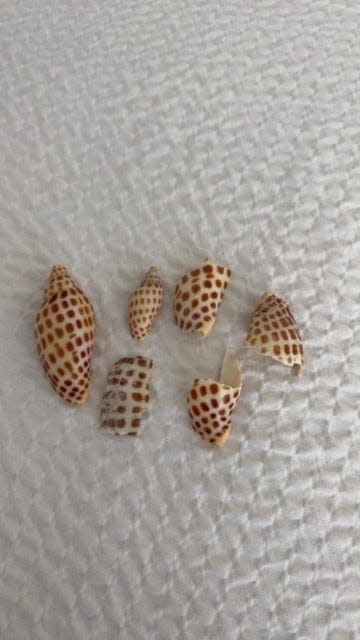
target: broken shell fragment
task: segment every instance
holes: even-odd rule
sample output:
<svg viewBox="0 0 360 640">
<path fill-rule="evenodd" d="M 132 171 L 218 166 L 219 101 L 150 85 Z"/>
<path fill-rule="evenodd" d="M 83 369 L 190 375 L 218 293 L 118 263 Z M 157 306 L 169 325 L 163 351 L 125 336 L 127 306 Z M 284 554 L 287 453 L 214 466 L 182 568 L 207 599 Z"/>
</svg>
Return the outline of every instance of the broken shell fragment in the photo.
<svg viewBox="0 0 360 640">
<path fill-rule="evenodd" d="M 205 441 L 223 447 L 228 439 L 231 431 L 231 418 L 241 391 L 243 380 L 240 365 L 233 351 L 229 350 L 225 355 L 220 382 L 207 378 L 196 379 L 188 395 L 187 402 L 190 417 L 193 428 Z"/>
<path fill-rule="evenodd" d="M 112 434 L 120 436 L 124 435 L 137 436 L 141 434 L 141 417 L 149 405 L 149 388 L 153 366 L 153 360 L 139 356 L 121 358 L 112 366 L 108 374 L 107 383 L 102 399 L 100 413 L 100 424 L 101 428 Z"/>
<path fill-rule="evenodd" d="M 61 265 L 55 265 L 51 271 L 47 286 L 44 293 L 43 303 L 36 319 L 35 332 L 40 358 L 47 376 L 52 386 L 62 399 L 71 404 L 82 404 L 88 399 L 90 384 L 90 365 L 93 351 L 95 336 L 95 314 L 91 303 L 76 281 L 65 267 Z"/>
<path fill-rule="evenodd" d="M 149 334 L 152 325 L 162 306 L 164 294 L 164 286 L 159 276 L 158 271 L 155 267 L 151 267 L 148 272 L 144 280 L 131 296 L 129 303 L 129 311 L 128 315 L 130 332 L 133 337 L 138 340 L 143 340 Z"/>
<path fill-rule="evenodd" d="M 207 261 L 201 267 L 186 274 L 181 278 L 176 287 L 175 296 L 175 316 L 176 322 L 180 329 L 188 333 L 200 333 L 205 336 L 209 334 L 213 327 L 225 291 L 229 284 L 231 274 L 231 270 L 222 266 Z"/>
<path fill-rule="evenodd" d="M 295 320 L 285 300 L 273 293 L 264 293 L 260 300 L 256 309 L 251 318 L 248 333 L 246 339 L 245 346 L 256 349 L 261 354 L 269 356 L 287 366 L 294 367 L 297 375 L 301 375 L 304 366 L 303 347 L 302 340 Z"/>
</svg>

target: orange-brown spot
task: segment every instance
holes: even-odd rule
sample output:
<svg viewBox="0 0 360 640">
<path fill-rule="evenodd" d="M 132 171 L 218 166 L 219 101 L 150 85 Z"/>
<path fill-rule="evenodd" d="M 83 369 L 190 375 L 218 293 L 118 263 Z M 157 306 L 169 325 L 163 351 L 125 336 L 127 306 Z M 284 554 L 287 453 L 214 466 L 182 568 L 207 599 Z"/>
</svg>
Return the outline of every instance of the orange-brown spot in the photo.
<svg viewBox="0 0 360 640">
<path fill-rule="evenodd" d="M 281 355 L 281 349 L 279 345 L 274 345 L 273 349 L 274 355 L 279 356 Z"/>
<path fill-rule="evenodd" d="M 210 386 L 210 392 L 213 394 L 217 394 L 219 391 L 219 385 L 215 383 L 212 383 Z"/>
<path fill-rule="evenodd" d="M 202 268 L 203 272 L 207 273 L 211 273 L 213 270 L 213 266 L 210 264 L 205 264 Z"/>
<path fill-rule="evenodd" d="M 136 413 L 140 413 L 142 412 L 142 408 L 138 406 L 137 407 L 133 407 L 132 412 L 133 413 L 138 414 Z"/>
</svg>

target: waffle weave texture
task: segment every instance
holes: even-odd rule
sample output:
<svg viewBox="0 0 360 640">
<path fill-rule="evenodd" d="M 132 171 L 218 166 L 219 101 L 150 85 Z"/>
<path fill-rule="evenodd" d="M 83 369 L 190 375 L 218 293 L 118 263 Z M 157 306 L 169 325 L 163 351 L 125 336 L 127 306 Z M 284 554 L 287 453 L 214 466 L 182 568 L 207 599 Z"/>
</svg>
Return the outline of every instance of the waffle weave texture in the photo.
<svg viewBox="0 0 360 640">
<path fill-rule="evenodd" d="M 0 394 L 0 636 L 7 640 L 357 640 L 360 636 L 360 436 L 359 413 L 360 338 L 359 318 L 360 265 L 360 8 L 358 0 L 175 0 L 86 0 L 50 2 L 0 0 L 0 217 L 1 221 L 0 336 L 1 377 Z M 48 274 L 53 263 L 65 263 L 93 302 L 98 324 L 90 402 L 78 409 L 64 405 L 50 388 L 37 357 L 33 329 Z M 185 399 L 195 377 L 217 377 L 226 346 L 234 347 L 242 358 L 245 381 L 233 423 L 233 434 L 224 450 L 207 446 L 190 428 Z M 109 368 L 118 358 L 138 354 L 154 359 L 151 412 L 143 423 L 143 437 L 113 439 L 99 431 L 99 406 Z M 303 378 L 297 379 L 288 368 L 242 347 L 251 314 L 262 294 L 269 289 L 288 300 L 304 338 L 306 363 Z M 213 332 L 206 339 L 181 333 L 173 319 L 174 290 L 178 277 L 207 258 L 234 270 Z M 166 283 L 165 305 L 148 340 L 140 345 L 130 337 L 126 319 L 128 298 L 153 263 Z"/>
</svg>

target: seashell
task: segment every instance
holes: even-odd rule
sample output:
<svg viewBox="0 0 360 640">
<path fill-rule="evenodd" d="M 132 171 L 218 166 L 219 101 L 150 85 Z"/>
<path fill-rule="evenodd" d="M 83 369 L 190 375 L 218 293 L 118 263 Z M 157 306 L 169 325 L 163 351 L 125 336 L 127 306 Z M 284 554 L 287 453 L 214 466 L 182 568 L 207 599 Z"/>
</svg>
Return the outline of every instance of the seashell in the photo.
<svg viewBox="0 0 360 640">
<path fill-rule="evenodd" d="M 154 321 L 159 312 L 163 302 L 164 294 L 164 286 L 159 276 L 158 271 L 155 267 L 151 267 L 142 283 L 135 291 L 132 295 L 129 302 L 129 315 L 128 313 L 130 333 L 136 340 L 142 340 L 148 336 Z"/>
<path fill-rule="evenodd" d="M 188 395 L 187 402 L 190 417 L 193 428 L 205 441 L 223 447 L 228 439 L 231 431 L 231 418 L 241 391 L 243 380 L 240 364 L 232 350 L 228 350 L 225 355 L 220 381 L 208 378 L 195 379 L 192 387 Z"/>
<path fill-rule="evenodd" d="M 141 431 L 141 417 L 149 405 L 149 386 L 152 374 L 153 360 L 140 356 L 121 358 L 112 366 L 108 374 L 107 383 L 102 399 L 100 413 L 100 428 L 114 435 L 120 436 L 124 435 L 139 436 Z"/>
<path fill-rule="evenodd" d="M 175 298 L 175 317 L 177 325 L 184 331 L 188 333 L 200 333 L 205 336 L 209 334 L 213 327 L 225 291 L 228 286 L 231 275 L 231 270 L 222 266 L 214 264 L 207 260 L 201 267 L 190 272 L 182 277 L 176 287 Z"/>
<path fill-rule="evenodd" d="M 260 300 L 258 305 L 250 320 L 250 324 L 245 343 L 246 347 L 253 348 L 265 356 L 269 356 L 287 366 L 295 368 L 296 374 L 300 376 L 304 367 L 303 346 L 302 341 L 297 324 L 285 300 L 273 293 L 264 293 Z"/>
<path fill-rule="evenodd" d="M 71 404 L 82 404 L 88 399 L 90 384 L 90 365 L 93 352 L 95 336 L 95 317 L 93 307 L 89 299 L 66 268 L 61 265 L 54 265 L 51 271 L 47 286 L 44 293 L 43 303 L 36 319 L 35 332 L 40 358 L 47 376 L 53 388 L 63 400 Z"/>
</svg>

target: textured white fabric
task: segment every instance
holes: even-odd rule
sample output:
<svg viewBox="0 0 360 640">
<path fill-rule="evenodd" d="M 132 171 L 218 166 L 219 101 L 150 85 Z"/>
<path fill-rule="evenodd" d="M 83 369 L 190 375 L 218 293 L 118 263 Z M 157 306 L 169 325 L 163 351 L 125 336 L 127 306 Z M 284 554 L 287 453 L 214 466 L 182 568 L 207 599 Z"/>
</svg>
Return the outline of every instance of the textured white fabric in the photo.
<svg viewBox="0 0 360 640">
<path fill-rule="evenodd" d="M 1 217 L 1 447 L 0 451 L 1 537 L 0 636 L 6 640 L 193 640 L 223 638 L 227 640 L 348 640 L 360 638 L 360 503 L 359 352 L 360 168 L 359 2 L 355 0 L 175 0 L 97 0 L 12 2 L 0 1 L 1 39 L 0 213 Z M 63 404 L 51 390 L 38 362 L 32 328 L 49 270 L 54 261 L 68 266 L 94 301 L 98 322 L 93 391 L 88 405 L 74 409 Z M 152 408 L 140 439 L 111 439 L 98 431 L 99 403 L 109 366 L 119 357 L 140 353 L 155 359 Z M 210 448 L 190 429 L 184 397 L 195 376 L 217 376 L 227 344 L 239 350 L 246 377 L 230 441 L 224 450 Z M 288 299 L 305 339 L 307 370 L 300 381 L 285 367 L 241 348 L 249 317 L 260 295 L 269 288 Z M 215 328 L 207 339 L 183 335 L 173 323 L 172 298 L 177 277 L 209 256 L 235 271 Z M 125 320 L 128 297 L 151 264 L 157 265 L 167 284 L 166 305 L 149 340 L 140 347 L 130 338 Z"/>
</svg>

